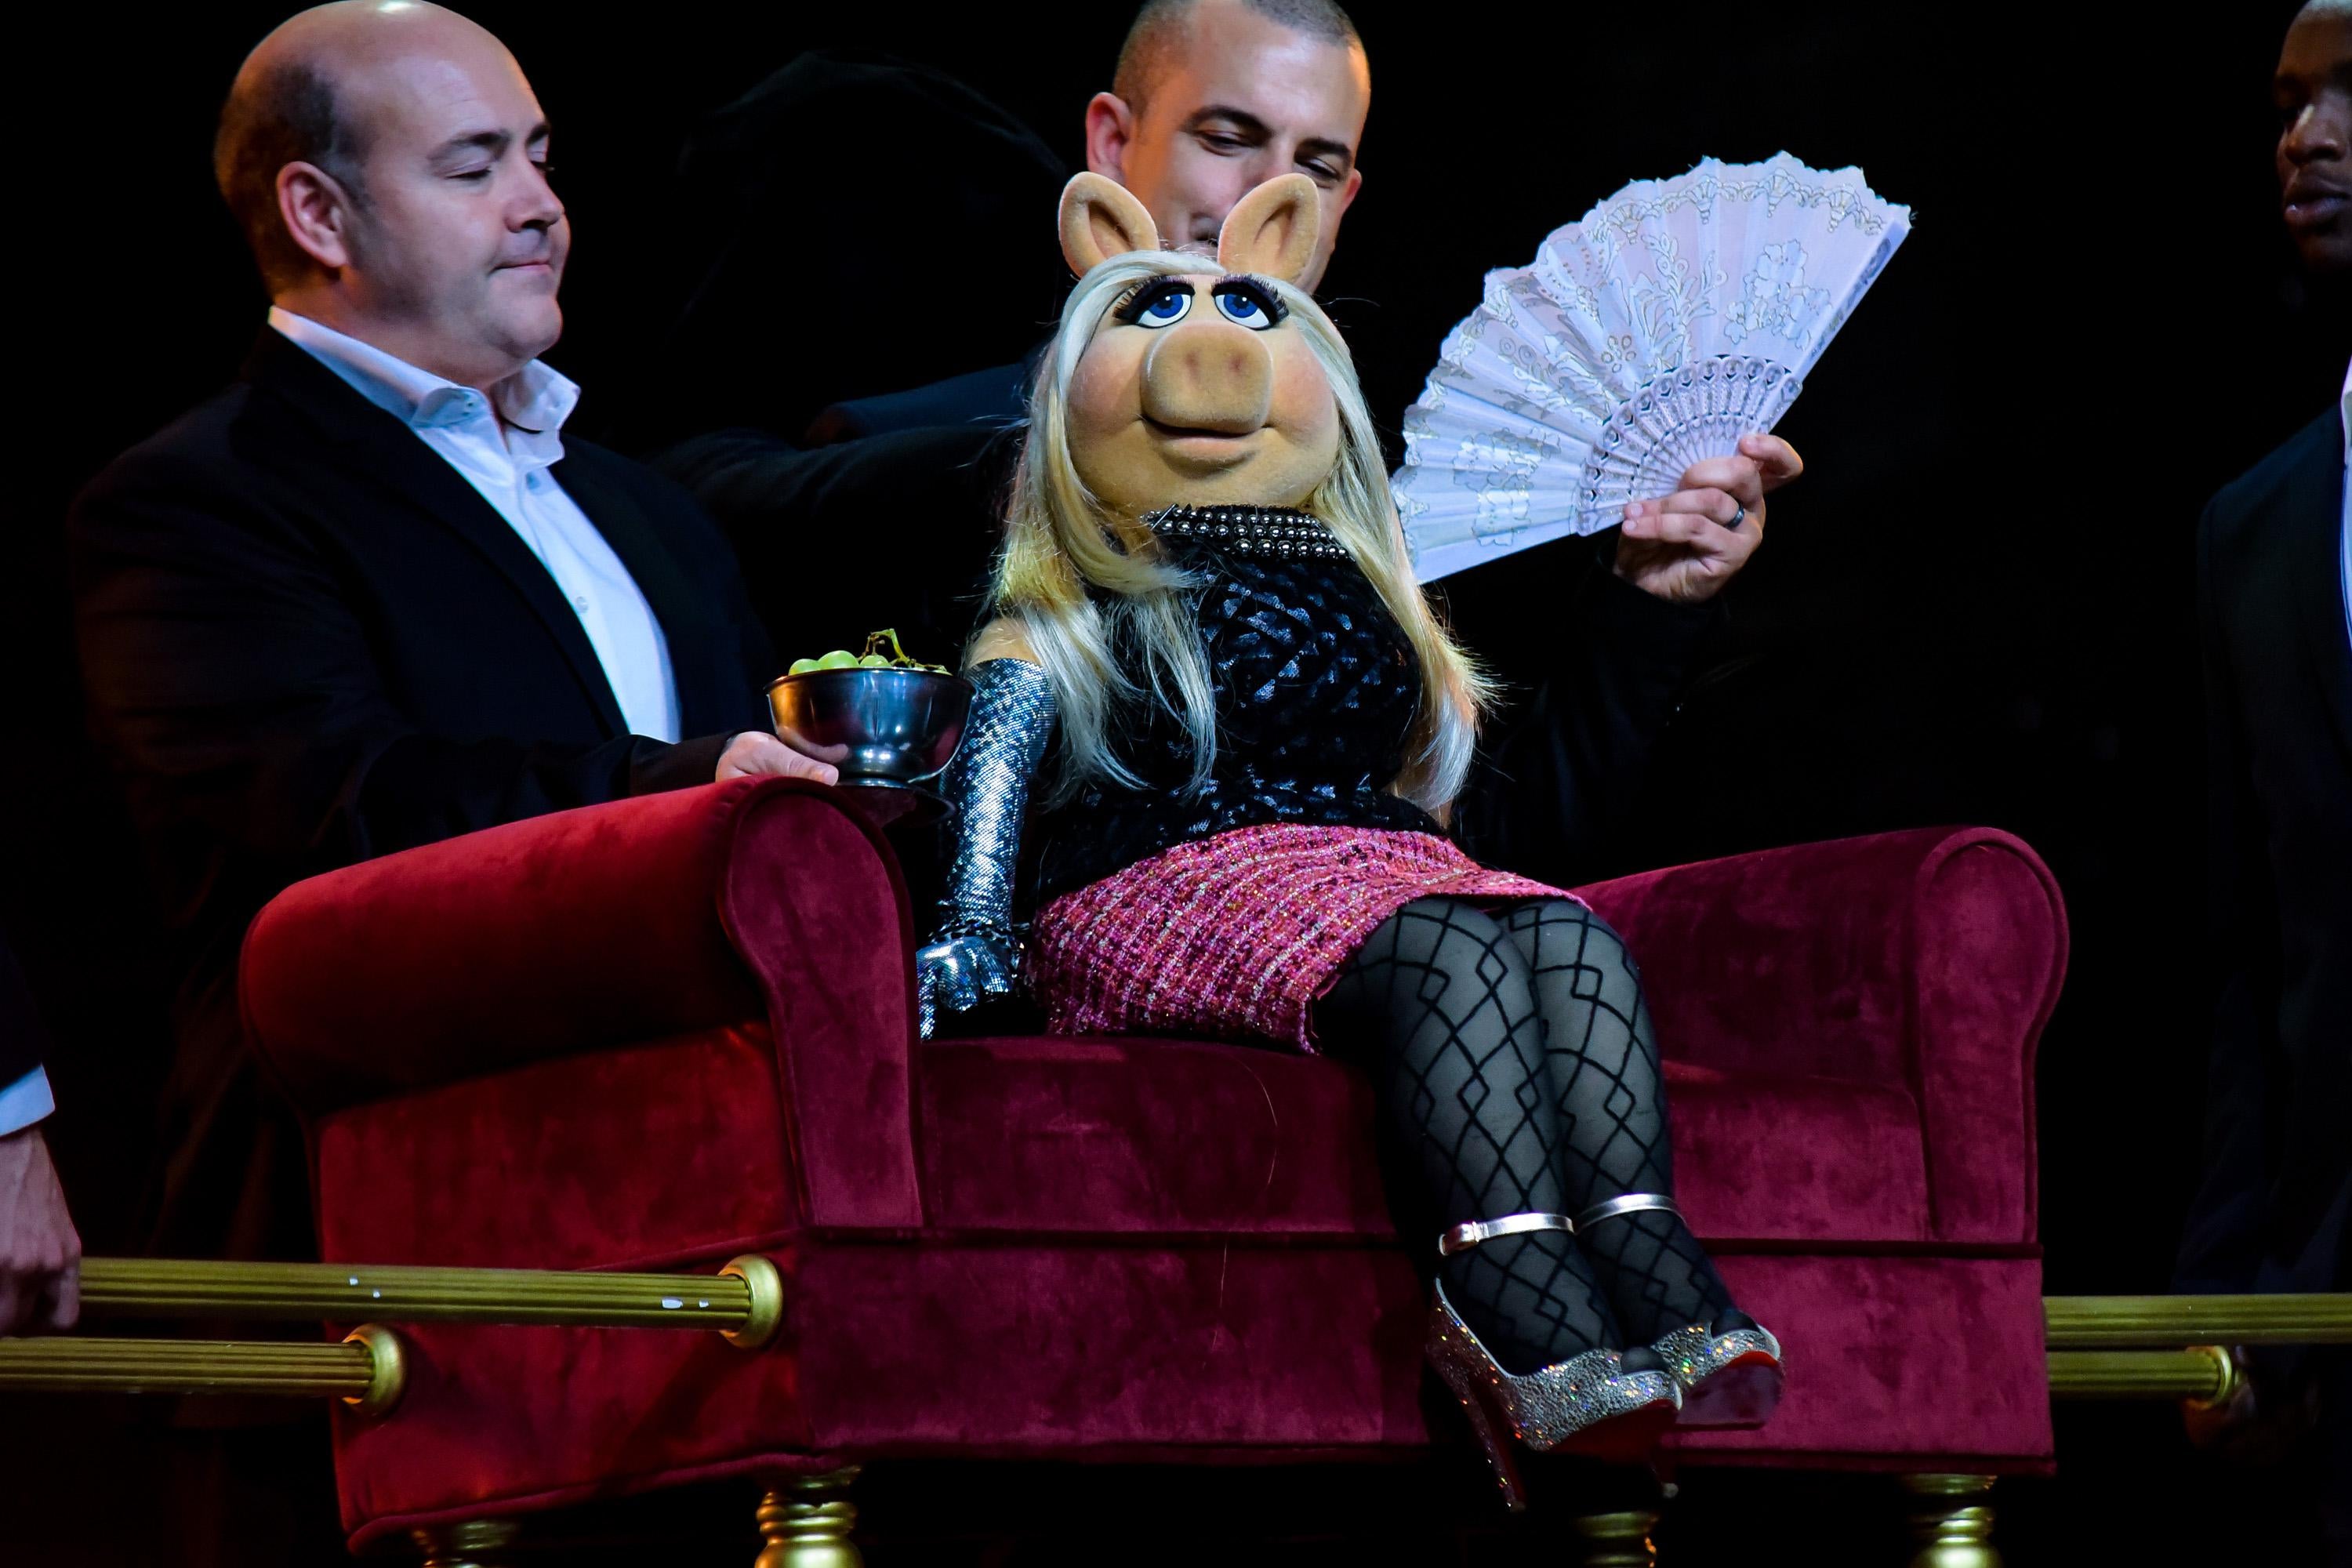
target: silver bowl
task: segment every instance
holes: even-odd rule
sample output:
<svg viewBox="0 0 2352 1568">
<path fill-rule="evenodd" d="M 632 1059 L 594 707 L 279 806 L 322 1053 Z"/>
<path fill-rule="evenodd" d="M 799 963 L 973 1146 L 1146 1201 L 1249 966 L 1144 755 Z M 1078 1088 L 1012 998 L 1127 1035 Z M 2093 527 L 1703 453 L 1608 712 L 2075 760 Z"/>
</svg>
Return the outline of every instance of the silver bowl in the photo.
<svg viewBox="0 0 2352 1568">
<path fill-rule="evenodd" d="M 913 788 L 947 766 L 960 741 L 974 689 L 964 678 L 919 669 L 853 667 L 779 677 L 766 688 L 776 734 L 796 748 L 835 764 L 844 785 Z"/>
</svg>

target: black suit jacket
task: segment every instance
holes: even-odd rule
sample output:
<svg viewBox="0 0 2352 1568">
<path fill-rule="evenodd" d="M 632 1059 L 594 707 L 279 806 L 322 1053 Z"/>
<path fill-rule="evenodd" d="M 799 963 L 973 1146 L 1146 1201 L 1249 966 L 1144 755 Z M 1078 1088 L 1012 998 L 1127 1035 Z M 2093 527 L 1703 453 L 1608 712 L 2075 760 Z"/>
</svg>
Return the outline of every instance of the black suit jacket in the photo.
<svg viewBox="0 0 2352 1568">
<path fill-rule="evenodd" d="M 1563 615 L 1548 621 L 1549 652 L 1523 699 L 1508 703 L 1482 742 L 1481 756 L 1454 807 L 1454 830 L 1466 849 L 1484 862 L 1569 887 L 1637 868 L 1624 861 L 1622 838 L 1644 791 L 1651 760 L 1704 649 L 1728 619 L 1720 597 L 1696 605 L 1668 603 L 1624 582 L 1604 564 L 1584 573 Z M 1478 648 L 1478 624 L 1465 620 L 1459 628 L 1474 650 Z"/>
<path fill-rule="evenodd" d="M 293 880 L 350 862 L 546 812 L 708 781 L 728 737 L 762 723 L 761 684 L 776 671 L 725 542 L 686 494 L 642 466 L 574 438 L 552 472 L 623 560 L 663 626 L 688 742 L 674 746 L 630 734 L 589 640 L 557 584 L 502 517 L 413 433 L 276 331 L 262 332 L 239 383 L 111 464 L 76 501 L 69 546 L 79 641 L 97 742 L 120 775 L 178 948 L 177 1051 L 167 1095 L 153 1242 L 173 1250 L 249 1256 L 298 1254 L 310 1241 L 297 1139 L 261 1090 L 237 1030 L 233 963 L 246 924 L 267 900 Z"/>
<path fill-rule="evenodd" d="M 2332 409 L 2214 498 L 2200 526 L 2200 604 L 2207 682 L 2211 829 L 2212 963 L 2223 980 L 2213 1032 L 2205 1181 L 2191 1212 L 2179 1272 L 2183 1287 L 2213 1290 L 2344 1289 L 2343 1237 L 2352 1186 L 2352 658 L 2341 583 L 2342 424 Z"/>
</svg>

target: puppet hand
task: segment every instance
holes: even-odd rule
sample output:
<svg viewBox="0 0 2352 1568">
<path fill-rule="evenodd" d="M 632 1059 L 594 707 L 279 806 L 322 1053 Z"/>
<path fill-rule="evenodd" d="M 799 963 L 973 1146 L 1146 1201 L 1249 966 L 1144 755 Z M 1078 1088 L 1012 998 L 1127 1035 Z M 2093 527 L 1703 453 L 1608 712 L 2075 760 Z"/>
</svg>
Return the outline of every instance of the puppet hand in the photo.
<svg viewBox="0 0 2352 1568">
<path fill-rule="evenodd" d="M 1664 498 L 1629 503 L 1613 568 L 1619 577 L 1660 598 L 1677 603 L 1700 603 L 1714 596 L 1742 568 L 1762 542 L 1767 494 L 1802 474 L 1802 461 L 1789 443 L 1769 435 L 1752 435 L 1740 439 L 1738 455 L 1696 463 L 1681 477 L 1679 489 Z"/>
<path fill-rule="evenodd" d="M 986 998 L 1010 994 L 1021 962 L 1018 932 L 992 921 L 950 921 L 916 952 L 919 1037 L 930 1038 L 940 1009 L 965 1013 Z"/>
</svg>

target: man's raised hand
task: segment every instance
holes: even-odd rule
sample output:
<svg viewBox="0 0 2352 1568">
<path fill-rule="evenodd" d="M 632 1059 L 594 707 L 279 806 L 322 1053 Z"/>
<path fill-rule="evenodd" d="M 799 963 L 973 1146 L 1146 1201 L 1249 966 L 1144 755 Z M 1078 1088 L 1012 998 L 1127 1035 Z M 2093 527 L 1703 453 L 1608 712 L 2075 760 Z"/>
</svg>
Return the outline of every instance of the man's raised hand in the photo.
<svg viewBox="0 0 2352 1568">
<path fill-rule="evenodd" d="M 1681 476 L 1677 491 L 1663 498 L 1628 503 L 1613 568 L 1621 578 L 1664 600 L 1696 604 L 1713 597 L 1741 569 L 1763 541 L 1767 494 L 1801 475 L 1803 462 L 1790 444 L 1770 435 L 1750 435 L 1740 439 L 1738 455 L 1702 461 Z"/>
</svg>

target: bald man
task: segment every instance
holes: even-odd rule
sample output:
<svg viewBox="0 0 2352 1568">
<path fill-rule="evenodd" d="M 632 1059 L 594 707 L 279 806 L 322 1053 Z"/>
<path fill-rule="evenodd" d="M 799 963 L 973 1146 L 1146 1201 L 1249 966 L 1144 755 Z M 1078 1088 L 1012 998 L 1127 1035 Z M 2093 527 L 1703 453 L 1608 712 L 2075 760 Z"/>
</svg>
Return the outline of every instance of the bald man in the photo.
<svg viewBox="0 0 2352 1568">
<path fill-rule="evenodd" d="M 1301 283 L 1318 288 L 1363 177 L 1357 160 L 1370 104 L 1370 73 L 1363 43 L 1346 10 L 1328 0 L 1146 0 L 1132 20 L 1118 58 L 1111 89 L 1094 94 L 1083 114 L 1087 166 L 1139 195 L 1170 247 L 1213 252 L 1224 217 L 1244 194 L 1282 173 L 1304 173 L 1318 190 L 1321 220 L 1317 250 Z M 814 415 L 807 432 L 815 444 L 950 425 L 1003 426 L 1022 415 L 1033 356 L 990 371 L 959 363 L 960 374 L 914 390 L 837 402 Z M 857 63 L 862 80 L 821 54 L 789 65 L 746 102 L 800 86 L 840 115 L 839 92 L 846 86 L 882 112 L 884 88 L 934 76 L 919 68 Z M 1018 258 L 1041 233 L 1034 212 L 1017 208 L 991 216 L 978 243 Z M 987 155 L 991 142 L 1035 139 L 1004 132 L 994 107 L 974 97 L 952 109 L 986 135 L 958 137 Z M 1034 160 L 1025 149 L 1002 174 L 983 163 L 968 184 L 1027 186 Z M 697 336 L 696 316 L 710 317 L 711 279 L 698 284 L 682 336 Z M 740 353 L 740 318 L 712 340 L 722 354 Z M 730 145 L 740 119 L 732 110 L 719 121 Z M 849 367 L 819 363 L 818 373 L 840 376 Z M 1031 205 L 1050 213 L 1050 195 Z"/>
<path fill-rule="evenodd" d="M 1327 0 L 1148 0 L 1129 28 L 1110 90 L 1095 95 L 1085 112 L 1088 166 L 1134 192 L 1150 211 L 1166 243 L 1212 253 L 1224 216 L 1248 190 L 1284 173 L 1303 173 L 1318 189 L 1321 221 L 1316 257 L 1299 281 L 1310 290 L 1318 287 L 1363 176 L 1357 160 L 1370 103 L 1370 69 L 1362 42 L 1346 11 Z"/>
<path fill-rule="evenodd" d="M 299 1256 L 311 1246 L 299 1136 L 262 1089 L 238 1028 L 234 974 L 241 932 L 260 904 L 291 881 L 340 865 L 538 814 L 757 772 L 833 776 L 766 733 L 761 688 L 777 670 L 724 541 L 687 496 L 646 468 L 562 432 L 579 389 L 538 358 L 557 342 L 572 230 L 547 172 L 552 132 L 520 68 L 496 37 L 456 13 L 407 0 L 357 0 L 301 12 L 262 40 L 238 73 L 220 118 L 215 171 L 265 279 L 272 303 L 237 383 L 112 463 L 78 499 L 69 532 L 78 636 L 96 738 L 122 783 L 177 944 L 177 1046 L 163 1116 L 153 1245 L 186 1256 Z"/>
</svg>

